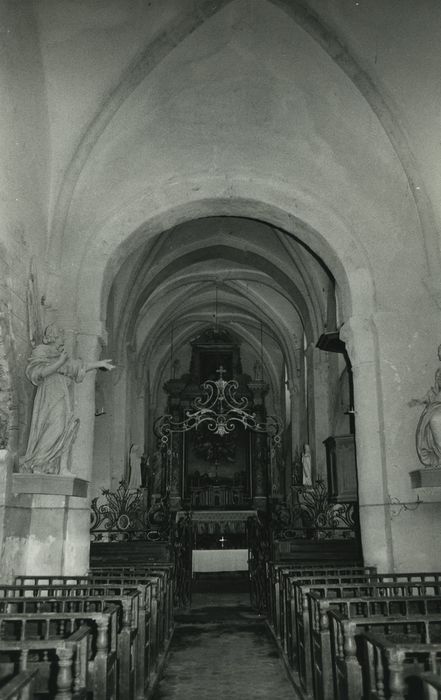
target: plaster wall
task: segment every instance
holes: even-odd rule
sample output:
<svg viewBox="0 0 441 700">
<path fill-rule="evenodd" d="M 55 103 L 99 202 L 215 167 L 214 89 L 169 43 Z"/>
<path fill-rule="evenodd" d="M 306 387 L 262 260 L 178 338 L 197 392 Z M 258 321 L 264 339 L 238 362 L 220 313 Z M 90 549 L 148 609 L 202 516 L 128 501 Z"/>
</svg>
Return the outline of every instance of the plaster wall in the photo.
<svg viewBox="0 0 441 700">
<path fill-rule="evenodd" d="M 202 201 L 211 187 L 222 181 L 226 197 L 238 189 L 234 182 L 246 183 L 257 194 L 261 182 L 268 182 L 280 192 L 288 186 L 292 200 L 310 223 L 326 212 L 317 228 L 330 236 L 332 215 L 350 230 L 356 246 L 365 251 L 376 285 L 377 302 L 381 308 L 399 308 L 401 301 L 399 276 L 405 276 L 413 295 L 408 301 L 415 309 L 426 295 L 421 276 L 427 276 L 425 260 L 417 211 L 400 163 L 378 121 L 356 89 L 313 40 L 293 24 L 288 26 L 284 14 L 262 2 L 250 18 L 241 3 L 235 3 L 236 14 L 220 12 L 174 51 L 124 103 L 98 143 L 79 180 L 66 231 L 75 228 L 75 237 L 65 241 L 66 259 L 80 261 L 86 240 L 90 255 L 92 231 L 104 262 L 124 227 L 136 228 L 147 216 L 146 207 L 160 210 L 168 189 L 177 196 L 181 187 L 197 190 Z M 80 285 L 97 285 L 100 276 L 94 267 L 94 279 L 83 275 Z M 347 247 L 345 253 L 350 259 L 355 251 Z"/>
<path fill-rule="evenodd" d="M 47 82 L 47 94 L 48 116 L 51 134 L 51 190 L 49 199 L 52 225 L 57 225 L 53 218 L 61 183 L 71 160 L 83 140 L 87 127 L 95 121 L 102 105 L 111 99 L 116 86 L 133 63 L 149 64 L 171 39 L 177 18 L 194 12 L 194 3 L 190 0 L 156 0 L 146 3 L 141 0 L 114 0 L 104 3 L 89 2 L 73 3 L 68 0 L 33 0 L 38 26 L 43 63 Z M 165 26 L 169 28 L 168 37 L 161 36 Z M 150 51 L 144 56 L 144 50 L 147 45 Z"/>
<path fill-rule="evenodd" d="M 47 188 L 48 172 L 47 163 L 48 135 L 45 123 L 45 88 L 34 16 L 28 4 L 21 12 L 16 12 L 10 3 L 2 2 L 0 6 L 0 20 L 2 27 L 2 61 L 0 69 L 0 97 L 3 107 L 0 116 L 0 187 L 2 194 L 2 206 L 0 212 L 0 298 L 4 334 L 11 347 L 8 358 L 16 392 L 17 416 L 18 424 L 13 427 L 11 450 L 16 451 L 22 449 L 29 415 L 26 404 L 31 398 L 27 380 L 23 381 L 22 374 L 30 349 L 26 302 L 27 287 L 30 269 L 30 259 L 34 258 L 39 288 L 44 293 L 46 271 L 43 265 L 47 227 Z"/>
<path fill-rule="evenodd" d="M 33 500 L 28 496 L 15 496 L 11 491 L 10 474 L 17 465 L 19 455 L 25 452 L 34 390 L 23 374 L 31 350 L 26 297 L 31 264 L 40 293 L 44 295 L 46 279 L 45 252 L 47 227 L 48 158 L 49 136 L 46 124 L 45 80 L 42 68 L 37 29 L 31 3 L 22 3 L 19 8 L 11 2 L 0 2 L 1 43 L 0 96 L 2 107 L 0 115 L 0 312 L 2 353 L 5 361 L 2 367 L 10 390 L 9 408 L 8 453 L 1 467 L 5 470 L 0 487 L 0 540 L 3 580 L 11 580 L 12 574 L 24 572 L 29 548 L 29 534 L 32 528 L 31 506 Z M 47 536 L 36 529 L 34 536 L 36 543 Z M 44 319 L 46 309 L 41 306 L 40 311 Z"/>
<path fill-rule="evenodd" d="M 424 0 L 416 6 L 412 0 L 373 0 L 355 3 L 350 0 L 309 0 L 308 5 L 340 39 L 342 43 L 370 77 L 372 82 L 366 89 L 372 95 L 374 85 L 391 116 L 390 127 L 394 141 L 403 152 L 403 159 L 408 169 L 419 205 L 423 224 L 431 237 L 438 235 L 441 216 L 441 203 L 438 195 L 441 185 L 441 145 L 439 137 L 439 28 L 441 21 L 441 8 L 437 0 Z M 428 241 L 428 253 L 432 249 Z"/>
</svg>

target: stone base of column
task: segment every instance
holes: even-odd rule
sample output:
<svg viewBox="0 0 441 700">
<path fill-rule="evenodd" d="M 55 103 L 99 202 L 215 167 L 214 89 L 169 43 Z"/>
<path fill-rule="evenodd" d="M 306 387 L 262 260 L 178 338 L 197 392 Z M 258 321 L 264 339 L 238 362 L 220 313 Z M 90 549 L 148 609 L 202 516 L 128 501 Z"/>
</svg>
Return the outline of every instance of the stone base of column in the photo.
<svg viewBox="0 0 441 700">
<path fill-rule="evenodd" d="M 12 489 L 13 493 L 43 494 L 52 495 L 61 495 L 86 498 L 88 489 L 89 482 L 72 475 L 53 475 L 37 473 L 32 474 L 14 473 L 12 476 Z"/>
</svg>

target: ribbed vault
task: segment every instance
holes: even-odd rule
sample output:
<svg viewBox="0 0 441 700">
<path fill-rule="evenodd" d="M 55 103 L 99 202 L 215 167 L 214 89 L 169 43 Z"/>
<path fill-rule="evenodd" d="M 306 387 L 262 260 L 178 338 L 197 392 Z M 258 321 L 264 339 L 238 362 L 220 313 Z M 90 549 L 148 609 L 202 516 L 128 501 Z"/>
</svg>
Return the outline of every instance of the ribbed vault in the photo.
<svg viewBox="0 0 441 700">
<path fill-rule="evenodd" d="M 113 390 L 100 375 L 99 397 L 106 393 L 105 403 L 111 408 L 115 424 L 128 426 L 126 436 L 117 435 L 113 452 L 118 453 L 123 443 L 143 442 L 150 450 L 153 441 L 152 426 L 156 417 L 166 408 L 166 397 L 163 387 L 169 378 L 188 374 L 190 366 L 192 341 L 209 328 L 225 329 L 240 345 L 243 372 L 251 378 L 263 376 L 269 387 L 267 409 L 280 415 L 290 415 L 288 388 L 293 391 L 299 408 L 294 432 L 305 440 L 308 427 L 307 405 L 313 406 L 313 376 L 306 389 L 305 366 L 314 375 L 312 356 L 305 356 L 305 349 L 313 346 L 329 322 L 336 325 L 336 309 L 334 279 L 324 265 L 295 238 L 262 222 L 238 217 L 206 217 L 184 223 L 147 240 L 124 261 L 114 279 L 106 311 L 109 349 L 119 368 L 113 378 Z M 134 420 L 132 416 L 140 411 L 144 417 Z M 123 459 L 120 453 L 116 470 Z"/>
</svg>

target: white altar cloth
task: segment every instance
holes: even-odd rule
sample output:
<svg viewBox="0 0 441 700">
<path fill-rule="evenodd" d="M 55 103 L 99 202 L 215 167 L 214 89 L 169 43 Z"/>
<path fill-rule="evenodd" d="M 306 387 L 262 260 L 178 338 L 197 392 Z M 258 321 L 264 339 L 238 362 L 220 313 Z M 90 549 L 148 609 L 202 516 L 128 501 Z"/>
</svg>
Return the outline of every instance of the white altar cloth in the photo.
<svg viewBox="0 0 441 700">
<path fill-rule="evenodd" d="M 239 571 L 248 571 L 248 549 L 212 549 L 210 550 L 193 550 L 193 556 L 192 567 L 193 573 L 202 572 L 216 572 Z"/>
</svg>

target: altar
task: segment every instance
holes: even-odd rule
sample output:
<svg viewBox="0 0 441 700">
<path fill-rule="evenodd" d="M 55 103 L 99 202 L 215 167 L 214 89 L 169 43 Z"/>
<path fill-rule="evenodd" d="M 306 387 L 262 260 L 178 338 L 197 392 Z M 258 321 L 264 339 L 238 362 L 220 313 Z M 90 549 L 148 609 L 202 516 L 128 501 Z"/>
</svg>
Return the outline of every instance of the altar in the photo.
<svg viewBox="0 0 441 700">
<path fill-rule="evenodd" d="M 248 570 L 248 561 L 249 553 L 248 549 L 235 549 L 231 550 L 227 549 L 193 550 L 192 557 L 192 574 L 200 573 L 219 572 L 240 572 Z"/>
<path fill-rule="evenodd" d="M 224 510 L 220 511 L 208 510 L 198 510 L 192 512 L 193 536 L 192 569 L 193 574 L 205 572 L 222 572 L 247 571 L 249 550 L 248 545 L 248 520 L 257 516 L 256 510 Z M 181 511 L 177 515 L 178 519 L 185 516 L 185 512 Z"/>
</svg>

